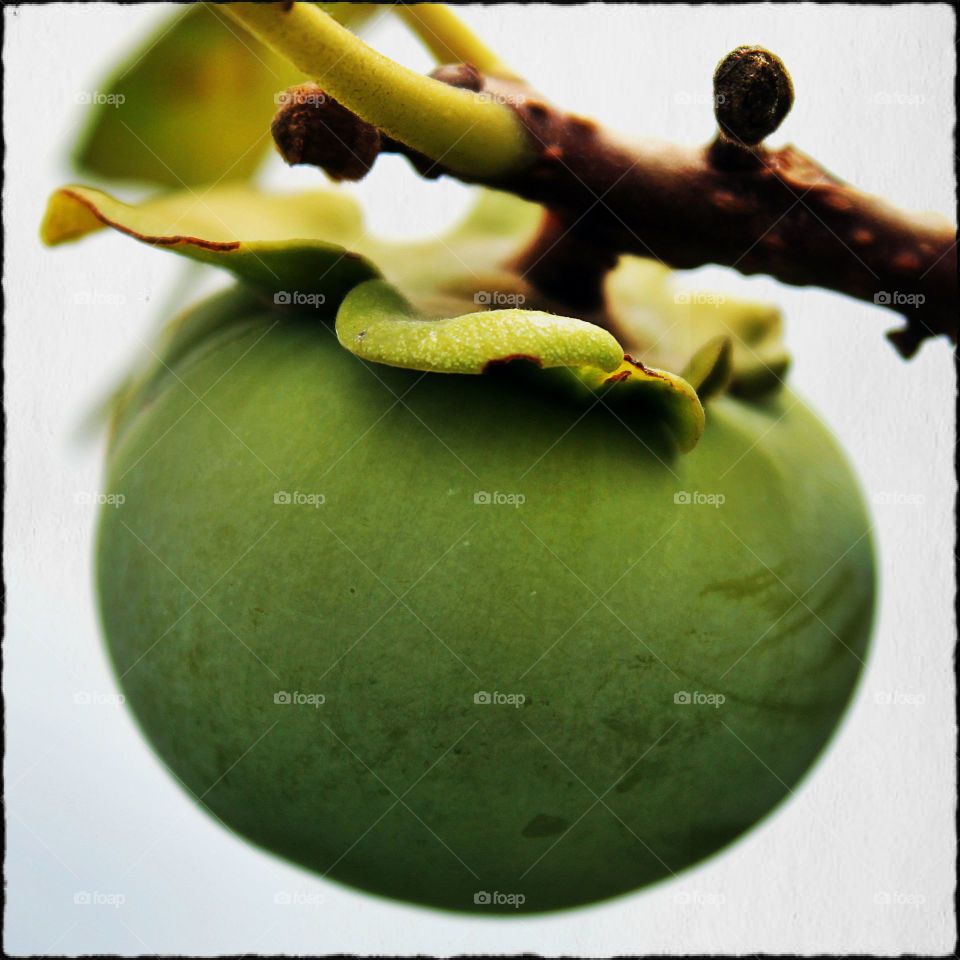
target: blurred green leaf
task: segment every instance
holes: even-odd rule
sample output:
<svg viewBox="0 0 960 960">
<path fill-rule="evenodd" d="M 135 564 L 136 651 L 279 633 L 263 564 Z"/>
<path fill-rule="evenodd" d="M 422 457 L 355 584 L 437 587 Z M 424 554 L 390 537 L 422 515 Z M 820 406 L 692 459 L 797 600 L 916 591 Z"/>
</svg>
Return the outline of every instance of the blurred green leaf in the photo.
<svg viewBox="0 0 960 960">
<path fill-rule="evenodd" d="M 103 177 L 180 188 L 251 179 L 273 147 L 270 128 L 278 94 L 304 77 L 287 62 L 241 29 L 213 5 L 195 3 L 186 5 L 161 27 L 99 87 L 86 127 L 72 156 L 79 171 Z M 374 13 L 376 4 L 329 3 L 320 5 L 349 28 L 359 27 Z"/>
</svg>

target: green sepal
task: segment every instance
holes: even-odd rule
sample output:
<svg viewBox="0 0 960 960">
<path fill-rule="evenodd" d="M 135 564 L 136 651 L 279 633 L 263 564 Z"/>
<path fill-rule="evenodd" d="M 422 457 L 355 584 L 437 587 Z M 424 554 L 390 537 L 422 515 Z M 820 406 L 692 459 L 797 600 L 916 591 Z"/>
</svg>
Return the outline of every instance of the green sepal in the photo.
<svg viewBox="0 0 960 960">
<path fill-rule="evenodd" d="M 53 245 L 75 240 L 108 226 L 140 241 L 201 262 L 225 268 L 244 281 L 272 294 L 277 305 L 335 307 L 347 292 L 357 284 L 379 275 L 377 269 L 364 257 L 340 243 L 330 241 L 359 237 L 362 228 L 356 207 L 348 197 L 334 191 L 315 191 L 307 194 L 269 195 L 243 187 L 217 187 L 201 196 L 180 192 L 132 206 L 92 188 L 69 186 L 56 191 L 50 198 L 41 228 L 43 242 Z"/>
<path fill-rule="evenodd" d="M 591 366 L 610 373 L 622 364 L 623 352 L 612 334 L 584 320 L 517 308 L 475 311 L 451 317 L 431 318 L 419 313 L 401 293 L 384 281 L 373 280 L 356 287 L 344 300 L 337 314 L 336 331 L 340 344 L 362 359 L 410 369 L 446 373 L 481 374 L 492 364 L 524 359 L 544 368 L 563 366 Z"/>
<path fill-rule="evenodd" d="M 405 368 L 451 374 L 481 374 L 500 364 L 523 361 L 542 369 L 561 368 L 569 387 L 584 389 L 620 409 L 628 419 L 635 416 L 659 418 L 665 422 L 680 450 L 686 452 L 695 446 L 704 429 L 704 411 L 695 389 L 685 379 L 666 371 L 650 368 L 625 355 L 613 336 L 596 325 L 578 319 L 523 309 L 489 310 L 436 319 L 425 317 L 390 284 L 376 279 L 358 286 L 345 298 L 337 314 L 336 329 L 340 344 L 362 359 Z"/>
</svg>

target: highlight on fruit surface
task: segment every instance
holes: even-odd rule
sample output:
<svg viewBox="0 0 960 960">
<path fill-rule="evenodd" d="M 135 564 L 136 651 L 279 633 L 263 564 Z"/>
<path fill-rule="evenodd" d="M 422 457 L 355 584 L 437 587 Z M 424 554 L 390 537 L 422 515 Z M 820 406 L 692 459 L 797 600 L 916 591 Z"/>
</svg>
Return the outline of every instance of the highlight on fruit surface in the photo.
<svg viewBox="0 0 960 960">
<path fill-rule="evenodd" d="M 899 335 L 905 355 L 930 335 L 956 335 L 946 231 L 855 191 L 791 148 L 771 153 L 761 143 L 788 111 L 794 90 L 782 62 L 763 48 L 739 47 L 716 70 L 718 139 L 692 152 L 623 146 L 592 122 L 550 106 L 444 7 L 405 6 L 400 17 L 445 64 L 425 78 L 385 59 L 356 36 L 373 4 L 229 3 L 184 13 L 174 26 L 181 54 L 211 16 L 242 25 L 287 66 L 264 118 L 263 74 L 231 44 L 256 100 L 250 115 L 290 162 L 317 165 L 336 181 L 367 176 L 382 151 L 402 154 L 423 177 L 450 175 L 477 185 L 477 203 L 465 220 L 431 241 L 392 242 L 368 232 L 359 208 L 340 188 L 274 193 L 242 181 L 192 188 L 218 178 L 232 146 L 192 165 L 168 119 L 183 110 L 149 55 L 128 72 L 140 90 L 156 91 L 158 110 L 137 119 L 171 135 L 183 186 L 176 190 L 133 150 L 111 167 L 103 147 L 120 136 L 114 120 L 98 115 L 81 154 L 86 168 L 168 188 L 131 203 L 117 190 L 69 184 L 51 195 L 40 233 L 51 246 L 108 231 L 228 272 L 236 283 L 169 320 L 114 400 L 105 483 L 124 506 L 102 512 L 97 549 L 98 589 L 107 646 L 128 701 L 150 743 L 197 802 L 241 836 L 320 875 L 381 896 L 453 911 L 519 914 L 578 907 L 664 881 L 730 845 L 791 795 L 829 742 L 854 691 L 867 653 L 876 587 L 869 522 L 857 482 L 831 433 L 785 383 L 789 362 L 777 307 L 684 289 L 672 269 L 718 262 L 868 298 L 862 270 L 838 259 L 813 220 L 784 214 L 785 195 L 800 187 L 831 217 L 855 214 L 877 242 L 865 256 L 872 281 L 893 273 L 927 297 Z M 212 85 L 205 110 L 215 135 L 220 91 Z M 633 227 L 642 213 L 646 251 Z"/>
</svg>

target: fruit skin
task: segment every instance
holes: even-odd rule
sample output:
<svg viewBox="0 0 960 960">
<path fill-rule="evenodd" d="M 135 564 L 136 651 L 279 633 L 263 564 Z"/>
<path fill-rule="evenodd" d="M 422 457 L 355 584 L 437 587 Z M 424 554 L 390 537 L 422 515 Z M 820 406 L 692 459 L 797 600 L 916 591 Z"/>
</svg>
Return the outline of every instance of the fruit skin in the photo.
<svg viewBox="0 0 960 960">
<path fill-rule="evenodd" d="M 706 433 L 692 454 L 669 459 L 638 419 L 627 426 L 600 403 L 587 410 L 508 372 L 476 377 L 427 374 L 365 364 L 339 348 L 330 328 L 312 318 L 278 314 L 237 290 L 202 306 L 182 327 L 168 361 L 128 397 L 114 436 L 105 489 L 126 496 L 122 507 L 103 510 L 98 549 L 98 578 L 105 635 L 124 690 L 149 741 L 186 786 L 226 824 L 254 842 L 329 877 L 381 895 L 454 910 L 518 914 L 587 904 L 658 881 L 719 850 L 767 814 L 808 770 L 834 730 L 857 681 L 873 615 L 874 573 L 867 518 L 852 474 L 826 428 L 787 391 L 761 405 L 723 398 L 710 403 Z M 678 491 L 725 495 L 722 506 L 674 503 Z M 474 703 L 480 691 L 524 695 L 523 706 Z M 520 506 L 474 502 L 479 491 L 523 495 Z M 323 505 L 273 502 L 280 491 L 324 495 Z M 725 695 L 722 706 L 674 702 L 680 692 Z M 323 705 L 274 702 L 281 692 L 324 695 Z"/>
</svg>

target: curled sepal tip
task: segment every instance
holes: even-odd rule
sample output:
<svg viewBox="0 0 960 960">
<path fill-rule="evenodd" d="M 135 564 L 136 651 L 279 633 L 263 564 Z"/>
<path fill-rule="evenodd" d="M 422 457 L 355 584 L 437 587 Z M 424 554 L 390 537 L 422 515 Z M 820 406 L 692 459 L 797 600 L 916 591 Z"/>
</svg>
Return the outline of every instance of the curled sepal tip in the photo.
<svg viewBox="0 0 960 960">
<path fill-rule="evenodd" d="M 699 348 L 690 359 L 682 372 L 682 378 L 695 389 L 701 403 L 722 393 L 729 386 L 733 372 L 733 346 L 731 337 L 722 335 L 710 339 Z"/>
<path fill-rule="evenodd" d="M 525 358 L 541 367 L 584 366 L 597 368 L 600 372 L 616 370 L 623 360 L 623 351 L 612 334 L 583 320 L 516 308 L 473 312 L 444 319 L 431 319 L 422 315 L 394 288 L 384 281 L 372 280 L 357 286 L 343 301 L 337 314 L 336 329 L 340 344 L 364 360 L 417 370 L 459 374 L 482 374 L 490 365 Z"/>
<path fill-rule="evenodd" d="M 670 431 L 680 452 L 688 452 L 694 448 L 702 435 L 705 424 L 705 413 L 696 389 L 684 378 L 668 371 L 647 366 L 627 354 L 614 372 L 605 372 L 584 367 L 574 372 L 580 382 L 593 391 L 600 392 L 604 399 L 625 421 L 639 413 L 645 419 L 660 417 Z"/>
</svg>

